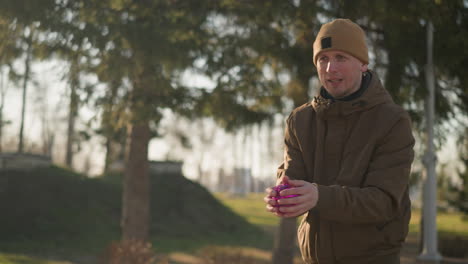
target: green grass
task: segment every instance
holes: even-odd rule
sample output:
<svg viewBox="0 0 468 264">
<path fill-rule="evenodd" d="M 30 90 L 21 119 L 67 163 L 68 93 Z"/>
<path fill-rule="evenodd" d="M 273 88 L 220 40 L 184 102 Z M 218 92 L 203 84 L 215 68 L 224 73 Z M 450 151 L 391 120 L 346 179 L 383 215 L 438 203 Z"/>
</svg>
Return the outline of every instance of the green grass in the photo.
<svg viewBox="0 0 468 264">
<path fill-rule="evenodd" d="M 27 253 L 39 256 L 55 255 L 96 254 L 103 250 L 107 242 L 119 238 L 120 197 L 119 190 L 112 186 L 58 167 L 51 167 L 27 172 L 23 171 L 1 171 L 0 176 L 6 185 L 0 193 L 0 210 L 9 213 L 0 219 L 0 247 L 3 252 L 16 253 Z"/>
<path fill-rule="evenodd" d="M 436 219 L 439 233 L 444 236 L 459 236 L 468 239 L 468 217 L 460 213 L 439 212 Z M 412 216 L 410 222 L 410 233 L 417 234 L 420 232 L 420 227 L 421 211 L 416 209 L 412 210 Z"/>
<path fill-rule="evenodd" d="M 70 264 L 70 262 L 46 260 L 46 259 L 32 257 L 23 255 L 15 254 L 6 254 L 0 253 L 0 264 Z"/>
<path fill-rule="evenodd" d="M 214 195 L 222 202 L 231 209 L 238 214 L 242 216 L 250 223 L 258 226 L 273 227 L 277 226 L 279 222 L 279 218 L 266 211 L 265 205 L 263 201 L 264 193 L 253 193 L 249 194 L 245 197 L 241 197 L 231 196 L 227 194 L 218 193 Z"/>
</svg>

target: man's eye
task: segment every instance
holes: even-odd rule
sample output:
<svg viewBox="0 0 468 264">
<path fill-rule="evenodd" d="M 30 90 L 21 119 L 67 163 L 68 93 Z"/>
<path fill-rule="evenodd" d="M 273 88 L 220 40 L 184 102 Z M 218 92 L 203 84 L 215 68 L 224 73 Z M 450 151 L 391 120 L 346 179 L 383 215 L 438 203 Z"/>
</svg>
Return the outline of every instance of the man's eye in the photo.
<svg viewBox="0 0 468 264">
<path fill-rule="evenodd" d="M 346 57 L 341 55 L 339 55 L 336 57 L 338 61 L 342 61 L 346 59 Z"/>
</svg>

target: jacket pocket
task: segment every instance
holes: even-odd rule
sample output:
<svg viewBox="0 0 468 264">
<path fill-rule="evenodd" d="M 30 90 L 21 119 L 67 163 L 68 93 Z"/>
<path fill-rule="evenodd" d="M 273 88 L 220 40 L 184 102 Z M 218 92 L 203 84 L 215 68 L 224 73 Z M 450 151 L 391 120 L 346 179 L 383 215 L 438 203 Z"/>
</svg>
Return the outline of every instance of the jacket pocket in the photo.
<svg viewBox="0 0 468 264">
<path fill-rule="evenodd" d="M 342 258 L 351 257 L 367 256 L 376 253 L 382 245 L 384 241 L 384 234 L 378 230 L 376 226 L 371 224 L 369 225 L 361 224 L 359 225 L 336 223 L 333 229 L 333 244 L 336 255 L 338 259 Z"/>
<path fill-rule="evenodd" d="M 392 220 L 382 225 L 377 227 L 377 228 L 383 235 L 386 246 L 391 247 L 400 247 L 404 241 L 408 233 L 410 219 L 411 217 L 411 204 L 409 200 L 403 202 L 402 211 L 401 215 L 399 217 Z"/>
</svg>

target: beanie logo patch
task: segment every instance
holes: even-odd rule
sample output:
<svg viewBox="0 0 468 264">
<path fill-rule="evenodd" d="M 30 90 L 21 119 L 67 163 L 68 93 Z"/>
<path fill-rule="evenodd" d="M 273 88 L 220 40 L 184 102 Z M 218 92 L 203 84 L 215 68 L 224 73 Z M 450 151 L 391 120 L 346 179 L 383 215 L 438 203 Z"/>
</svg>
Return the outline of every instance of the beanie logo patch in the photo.
<svg viewBox="0 0 468 264">
<path fill-rule="evenodd" d="M 321 49 L 331 48 L 332 46 L 332 41 L 331 37 L 326 37 L 322 39 L 321 40 Z"/>
</svg>

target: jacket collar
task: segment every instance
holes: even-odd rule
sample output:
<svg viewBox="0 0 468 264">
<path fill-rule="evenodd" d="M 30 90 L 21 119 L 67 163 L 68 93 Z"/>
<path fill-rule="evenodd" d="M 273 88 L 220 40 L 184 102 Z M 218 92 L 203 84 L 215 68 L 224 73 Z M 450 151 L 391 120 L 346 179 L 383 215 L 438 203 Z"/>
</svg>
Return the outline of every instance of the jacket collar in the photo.
<svg viewBox="0 0 468 264">
<path fill-rule="evenodd" d="M 348 115 L 358 111 L 364 111 L 380 104 L 393 101 L 389 93 L 383 87 L 379 78 L 376 73 L 372 71 L 364 73 L 369 75 L 370 81 L 364 81 L 363 85 L 369 85 L 366 87 L 361 87 L 356 93 L 349 96 L 343 100 L 336 100 L 325 95 L 327 94 L 320 91 L 325 89 L 322 86 L 317 96 L 314 97 L 311 104 L 317 114 L 325 119 L 331 118 L 335 118 Z"/>
</svg>

